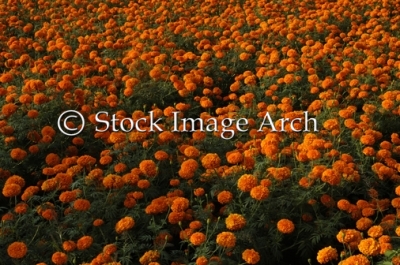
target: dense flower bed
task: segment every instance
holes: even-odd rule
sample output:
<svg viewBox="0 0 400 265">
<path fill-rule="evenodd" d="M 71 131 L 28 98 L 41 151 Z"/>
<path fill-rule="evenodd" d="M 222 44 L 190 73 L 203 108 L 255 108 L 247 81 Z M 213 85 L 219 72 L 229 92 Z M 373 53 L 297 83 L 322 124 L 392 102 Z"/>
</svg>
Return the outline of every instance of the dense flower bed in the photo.
<svg viewBox="0 0 400 265">
<path fill-rule="evenodd" d="M 400 2 L 396 0 L 370 1 L 276 0 L 168 1 L 146 0 L 61 0 L 51 1 L 7 0 L 0 3 L 0 99 L 1 105 L 0 138 L 0 255 L 2 264 L 125 264 L 157 265 L 204 264 L 400 264 L 399 236 L 400 180 Z M 82 115 L 84 123 L 75 118 L 58 118 L 66 110 L 73 110 Z M 82 131 L 76 136 L 65 135 L 60 129 L 60 125 Z"/>
</svg>

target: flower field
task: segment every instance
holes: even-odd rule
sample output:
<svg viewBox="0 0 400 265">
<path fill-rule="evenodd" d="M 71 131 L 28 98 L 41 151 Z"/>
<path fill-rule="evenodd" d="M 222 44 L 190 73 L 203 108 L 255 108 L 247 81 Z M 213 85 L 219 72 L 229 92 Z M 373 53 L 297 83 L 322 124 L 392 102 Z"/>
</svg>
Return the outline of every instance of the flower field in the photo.
<svg viewBox="0 0 400 265">
<path fill-rule="evenodd" d="M 0 5 L 0 264 L 35 265 L 91 264 L 190 265 L 242 264 L 279 265 L 299 264 L 382 265 L 400 265 L 400 56 L 400 0 L 342 0 L 207 0 L 169 1 L 147 0 L 57 0 L 53 1 L 1 0 Z M 67 118 L 66 111 L 77 114 Z"/>
</svg>

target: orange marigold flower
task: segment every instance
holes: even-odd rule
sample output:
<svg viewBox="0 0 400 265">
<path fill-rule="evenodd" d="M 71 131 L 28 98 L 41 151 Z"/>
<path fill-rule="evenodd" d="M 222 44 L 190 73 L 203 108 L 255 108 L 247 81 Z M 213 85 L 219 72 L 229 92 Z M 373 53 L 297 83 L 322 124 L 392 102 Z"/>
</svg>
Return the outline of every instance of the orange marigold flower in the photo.
<svg viewBox="0 0 400 265">
<path fill-rule="evenodd" d="M 183 178 L 184 179 L 189 179 L 193 178 L 194 174 L 198 167 L 198 163 L 196 160 L 192 159 L 188 159 L 181 164 L 181 167 L 179 171 L 178 172 L 179 176 Z"/>
<path fill-rule="evenodd" d="M 233 198 L 233 194 L 229 191 L 222 191 L 218 193 L 217 198 L 218 202 L 222 204 L 227 204 L 231 202 Z"/>
<path fill-rule="evenodd" d="M 281 219 L 277 224 L 278 231 L 284 234 L 289 234 L 293 232 L 295 228 L 295 227 L 292 221 L 288 219 Z"/>
<path fill-rule="evenodd" d="M 364 231 L 368 229 L 373 225 L 373 221 L 370 219 L 366 217 L 361 217 L 363 218 L 358 219 L 356 223 L 356 228 L 361 231 Z"/>
<path fill-rule="evenodd" d="M 365 239 L 362 239 L 358 245 L 358 248 L 361 253 L 367 256 L 374 256 L 379 255 L 380 251 L 380 245 L 378 241 L 373 238 L 369 238 Z"/>
<path fill-rule="evenodd" d="M 196 265 L 206 265 L 208 264 L 208 260 L 205 256 L 201 256 L 197 258 L 196 261 Z"/>
<path fill-rule="evenodd" d="M 189 241 L 190 239 L 190 241 L 194 246 L 198 246 L 204 243 L 206 239 L 206 235 L 204 233 L 200 232 L 196 232 L 191 235 Z"/>
<path fill-rule="evenodd" d="M 318 251 L 317 257 L 317 261 L 321 264 L 325 264 L 334 260 L 337 260 L 338 258 L 338 253 L 336 249 L 329 246 L 330 247 L 326 247 Z"/>
<path fill-rule="evenodd" d="M 79 239 L 78 238 L 77 245 L 77 249 L 79 250 L 83 250 L 87 249 L 91 246 L 93 242 L 93 238 L 90 236 L 84 236 Z"/>
<path fill-rule="evenodd" d="M 323 173 L 321 179 L 322 181 L 327 183 L 333 186 L 335 186 L 339 185 L 341 181 L 341 177 L 339 173 L 335 170 L 331 169 L 326 169 Z"/>
<path fill-rule="evenodd" d="M 240 190 L 244 192 L 250 192 L 252 188 L 256 187 L 258 183 L 258 179 L 253 175 L 249 174 L 243 174 L 238 180 L 238 181 L 237 185 Z"/>
<path fill-rule="evenodd" d="M 167 160 L 169 157 L 168 153 L 162 150 L 158 150 L 160 151 L 156 151 L 154 155 L 155 159 L 159 161 Z"/>
<path fill-rule="evenodd" d="M 46 164 L 51 167 L 56 166 L 54 165 L 60 164 L 60 158 L 57 154 L 53 153 L 49 153 L 46 157 L 45 160 Z"/>
<path fill-rule="evenodd" d="M 370 260 L 369 262 L 368 258 L 361 254 L 357 254 L 359 255 L 354 255 L 347 258 L 341 261 L 340 265 L 353 265 L 357 264 L 362 265 L 370 265 Z"/>
<path fill-rule="evenodd" d="M 142 160 L 139 165 L 139 169 L 140 169 L 142 173 L 149 177 L 154 177 L 156 176 L 158 172 L 156 163 L 152 160 Z"/>
<path fill-rule="evenodd" d="M 204 189 L 200 187 L 201 188 L 197 188 L 194 190 L 194 194 L 196 197 L 200 197 L 204 195 L 205 194 L 205 190 Z"/>
<path fill-rule="evenodd" d="M 178 211 L 180 212 L 172 212 L 168 215 L 168 219 L 169 223 L 173 224 L 177 224 L 185 219 L 186 215 L 186 213 L 182 211 Z"/>
<path fill-rule="evenodd" d="M 248 264 L 257 264 L 260 260 L 260 256 L 258 252 L 253 249 L 247 249 L 242 252 L 242 259 Z"/>
<path fill-rule="evenodd" d="M 13 175 L 8 178 L 7 179 L 4 185 L 12 184 L 16 184 L 20 186 L 22 189 L 25 185 L 25 180 L 21 177 L 17 175 Z"/>
<path fill-rule="evenodd" d="M 27 155 L 27 152 L 24 150 L 20 148 L 14 148 L 13 150 L 12 148 L 10 155 L 12 159 L 19 161 L 23 160 Z"/>
<path fill-rule="evenodd" d="M 15 113 L 18 108 L 18 106 L 13 103 L 8 103 L 4 105 L 3 104 L 2 110 L 2 114 L 7 117 L 11 116 L 14 112 Z"/>
<path fill-rule="evenodd" d="M 69 252 L 73 251 L 75 250 L 77 246 L 75 242 L 71 240 L 67 240 L 69 241 L 64 241 L 62 246 L 64 250 L 64 251 Z"/>
<path fill-rule="evenodd" d="M 107 245 L 103 247 L 103 253 L 107 255 L 111 255 L 117 251 L 117 246 L 114 244 L 107 244 Z"/>
<path fill-rule="evenodd" d="M 134 218 L 127 216 L 118 221 L 115 227 L 116 232 L 119 234 L 120 234 L 126 231 L 131 229 L 135 224 Z"/>
<path fill-rule="evenodd" d="M 21 242 L 13 242 L 8 246 L 7 251 L 8 255 L 12 258 L 16 259 L 20 259 L 24 257 L 27 253 L 28 248 L 27 247 L 25 243 Z"/>
<path fill-rule="evenodd" d="M 269 189 L 266 187 L 262 185 L 260 185 L 253 187 L 250 191 L 250 196 L 254 199 L 260 201 L 265 199 L 268 198 L 269 194 Z"/>
<path fill-rule="evenodd" d="M 220 166 L 221 160 L 218 155 L 219 154 L 213 153 L 208 153 L 210 154 L 206 154 L 201 160 L 202 166 L 206 169 L 214 169 Z"/>
<path fill-rule="evenodd" d="M 140 264 L 143 265 L 148 265 L 152 262 L 156 262 L 160 257 L 160 253 L 156 250 L 150 250 L 146 252 L 145 252 L 141 258 L 139 260 Z"/>
<path fill-rule="evenodd" d="M 370 237 L 375 238 L 381 237 L 383 234 L 384 230 L 382 226 L 379 225 L 375 225 L 369 228 L 367 233 Z"/>
<path fill-rule="evenodd" d="M 74 209 L 78 211 L 85 211 L 89 210 L 91 205 L 89 200 L 83 199 L 78 199 L 74 202 L 73 207 Z"/>
<path fill-rule="evenodd" d="M 104 178 L 102 182 L 104 187 L 108 188 L 109 189 L 117 189 L 121 188 L 124 184 L 124 182 L 121 176 L 116 175 L 112 174 L 109 174 Z"/>
<path fill-rule="evenodd" d="M 235 247 L 236 243 L 236 237 L 234 233 L 230 232 L 222 232 L 218 234 L 216 238 L 216 243 L 220 246 L 226 248 L 231 248 Z"/>
<path fill-rule="evenodd" d="M 19 195 L 21 192 L 21 186 L 17 184 L 12 183 L 7 185 L 6 184 L 3 188 L 2 193 L 5 197 L 13 197 Z"/>
<path fill-rule="evenodd" d="M 121 132 L 112 132 L 109 136 L 109 138 L 110 142 L 114 144 L 118 143 L 122 143 L 122 142 L 126 141 L 127 137 L 127 135 L 125 133 Z"/>
<path fill-rule="evenodd" d="M 101 219 L 96 219 L 93 221 L 93 225 L 96 227 L 98 227 L 104 224 L 104 221 Z"/>
<path fill-rule="evenodd" d="M 199 156 L 200 155 L 200 151 L 195 147 L 193 146 L 189 146 L 185 148 L 183 153 L 185 153 L 183 154 L 189 158 L 195 158 Z"/>
<path fill-rule="evenodd" d="M 246 224 L 246 220 L 242 215 L 233 213 L 234 214 L 229 214 L 225 221 L 226 226 L 229 230 L 233 230 L 233 231 L 242 229 Z"/>
<path fill-rule="evenodd" d="M 80 157 L 79 157 L 76 162 L 79 165 L 83 167 L 89 166 L 93 166 L 96 162 L 96 159 L 93 157 L 89 155 L 84 155 Z"/>
<path fill-rule="evenodd" d="M 187 210 L 189 206 L 190 203 L 188 199 L 183 197 L 179 197 L 179 198 L 174 199 L 171 206 L 171 210 L 174 212 L 182 212 Z"/>
<path fill-rule="evenodd" d="M 52 262 L 56 265 L 62 265 L 67 263 L 68 262 L 68 258 L 67 254 L 66 254 L 62 252 L 55 252 L 52 256 L 51 261 L 52 259 Z"/>
</svg>

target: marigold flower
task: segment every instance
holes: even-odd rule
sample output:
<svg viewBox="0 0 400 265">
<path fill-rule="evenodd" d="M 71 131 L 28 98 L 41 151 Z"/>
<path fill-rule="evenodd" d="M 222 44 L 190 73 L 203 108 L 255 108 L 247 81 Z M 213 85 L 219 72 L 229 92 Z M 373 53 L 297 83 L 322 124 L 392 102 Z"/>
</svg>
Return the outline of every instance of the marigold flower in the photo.
<svg viewBox="0 0 400 265">
<path fill-rule="evenodd" d="M 154 155 L 155 159 L 159 161 L 167 160 L 169 157 L 168 153 L 162 150 L 158 150 L 160 151 L 156 151 Z"/>
<path fill-rule="evenodd" d="M 12 159 L 19 161 L 23 160 L 27 155 L 27 152 L 24 150 L 20 148 L 14 148 L 13 150 L 12 148 L 10 155 Z"/>
<path fill-rule="evenodd" d="M 210 154 L 206 154 L 201 160 L 202 166 L 206 169 L 214 169 L 220 166 L 221 160 L 218 155 L 219 154 L 213 153 L 208 153 Z"/>
<path fill-rule="evenodd" d="M 367 233 L 370 237 L 374 238 L 378 238 L 382 236 L 384 231 L 383 227 L 379 225 L 375 225 L 369 228 Z"/>
<path fill-rule="evenodd" d="M 2 110 L 2 114 L 7 117 L 11 116 L 11 115 L 17 111 L 18 107 L 18 106 L 13 103 L 8 103 L 4 105 L 3 104 Z"/>
<path fill-rule="evenodd" d="M 182 211 L 178 211 L 180 212 L 171 212 L 168 216 L 168 220 L 170 224 L 177 224 L 185 219 L 186 215 L 186 213 Z"/>
<path fill-rule="evenodd" d="M 93 157 L 89 155 L 84 155 L 80 157 L 76 160 L 77 164 L 83 167 L 89 166 L 93 166 L 96 162 L 96 159 Z"/>
<path fill-rule="evenodd" d="M 189 146 L 185 148 L 183 153 L 185 153 L 183 154 L 189 158 L 195 158 L 199 156 L 200 155 L 200 151 L 195 147 L 193 146 Z"/>
<path fill-rule="evenodd" d="M 156 163 L 152 160 L 142 160 L 139 165 L 139 169 L 140 169 L 142 173 L 149 177 L 154 177 L 156 176 L 158 172 L 157 171 L 157 167 Z"/>
<path fill-rule="evenodd" d="M 196 197 L 200 197 L 204 195 L 205 194 L 205 190 L 204 189 L 200 187 L 201 188 L 197 188 L 194 190 L 194 194 Z"/>
<path fill-rule="evenodd" d="M 269 194 L 269 189 L 266 187 L 262 185 L 260 185 L 253 187 L 250 191 L 250 196 L 254 199 L 260 201 L 265 199 L 268 198 Z"/>
<path fill-rule="evenodd" d="M 353 265 L 357 264 L 362 265 L 370 265 L 370 260 L 369 262 L 368 258 L 361 254 L 357 254 L 359 255 L 354 255 L 349 257 L 345 259 L 340 262 L 340 265 Z"/>
<path fill-rule="evenodd" d="M 121 132 L 111 132 L 111 134 L 109 136 L 109 141 L 114 144 L 121 143 L 125 141 L 126 141 L 127 137 L 127 135 L 125 133 Z"/>
<path fill-rule="evenodd" d="M 93 222 L 93 226 L 98 227 L 104 224 L 104 221 L 101 219 L 95 219 Z"/>
<path fill-rule="evenodd" d="M 120 234 L 126 231 L 132 229 L 135 224 L 135 222 L 133 218 L 128 216 L 123 218 L 116 223 L 115 229 L 118 234 Z"/>
<path fill-rule="evenodd" d="M 198 246 L 204 243 L 206 239 L 206 235 L 204 233 L 200 232 L 196 232 L 191 235 L 189 241 L 190 239 L 190 241 L 194 246 Z"/>
<path fill-rule="evenodd" d="M 185 160 L 181 165 L 181 167 L 179 171 L 178 172 L 179 176 L 184 179 L 189 179 L 193 178 L 194 174 L 198 167 L 198 163 L 196 160 L 192 159 L 187 159 L 189 160 Z"/>
<path fill-rule="evenodd" d="M 75 200 L 75 201 L 73 205 L 73 208 L 78 211 L 85 211 L 89 210 L 91 205 L 89 200 L 84 199 L 79 199 Z"/>
<path fill-rule="evenodd" d="M 25 243 L 21 242 L 13 242 L 8 246 L 7 251 L 8 255 L 12 258 L 16 259 L 20 259 L 24 257 L 27 253 L 28 248 L 27 247 Z"/>
<path fill-rule="evenodd" d="M 201 256 L 197 258 L 196 261 L 196 265 L 206 265 L 208 264 L 208 260 L 205 256 Z"/>
<path fill-rule="evenodd" d="M 19 195 L 21 192 L 21 186 L 17 184 L 12 183 L 7 185 L 6 184 L 3 188 L 2 193 L 5 197 L 13 197 Z"/>
<path fill-rule="evenodd" d="M 222 191 L 218 193 L 217 198 L 218 202 L 222 204 L 227 204 L 231 202 L 233 198 L 233 194 L 229 191 Z"/>
<path fill-rule="evenodd" d="M 257 264 L 260 260 L 260 256 L 258 252 L 253 249 L 247 249 L 242 252 L 242 259 L 248 264 Z"/>
<path fill-rule="evenodd" d="M 69 252 L 73 251 L 75 250 L 77 246 L 75 242 L 71 240 L 67 240 L 69 241 L 64 241 L 62 246 L 64 251 Z"/>
<path fill-rule="evenodd" d="M 114 244 L 107 244 L 107 245 L 103 247 L 103 253 L 107 255 L 111 255 L 117 251 L 117 246 Z"/>
<path fill-rule="evenodd" d="M 77 249 L 79 250 L 83 250 L 87 249 L 91 246 L 93 242 L 93 238 L 90 236 L 84 236 L 79 239 L 78 238 L 77 245 Z"/>
<path fill-rule="evenodd" d="M 338 253 L 336 249 L 329 246 L 330 247 L 326 247 L 318 251 L 317 257 L 317 261 L 321 264 L 325 264 L 334 260 L 337 260 L 338 258 Z"/>
<path fill-rule="evenodd" d="M 368 238 L 366 239 L 362 239 L 358 245 L 358 249 L 359 249 L 361 253 L 367 256 L 374 256 L 379 255 L 380 251 L 380 245 L 378 241 L 373 238 Z"/>
<path fill-rule="evenodd" d="M 373 221 L 370 219 L 366 217 L 361 217 L 363 218 L 358 219 L 356 223 L 356 228 L 361 231 L 364 231 L 368 229 L 373 225 Z"/>
<path fill-rule="evenodd" d="M 233 231 L 242 229 L 246 224 L 246 220 L 242 215 L 233 213 L 234 214 L 228 214 L 230 215 L 226 218 L 225 222 L 227 229 L 231 230 Z"/>
<path fill-rule="evenodd" d="M 179 197 L 179 198 L 174 199 L 171 206 L 171 210 L 175 212 L 181 212 L 187 210 L 189 206 L 189 202 L 190 203 L 188 199 L 183 197 Z"/>
<path fill-rule="evenodd" d="M 67 263 L 68 262 L 68 258 L 67 254 L 66 254 L 62 252 L 55 252 L 52 256 L 51 261 L 52 259 L 52 262 L 56 265 L 62 265 Z"/>
<path fill-rule="evenodd" d="M 256 187 L 258 183 L 258 179 L 253 175 L 249 174 L 243 174 L 238 180 L 237 185 L 240 190 L 244 192 L 250 192 L 252 188 Z"/>
<path fill-rule="evenodd" d="M 123 184 L 124 186 L 124 182 L 122 178 L 123 177 L 121 177 L 117 175 L 109 174 L 104 178 L 102 182 L 104 187 L 108 188 L 109 189 L 117 189 L 122 188 Z"/>
<path fill-rule="evenodd" d="M 222 232 L 218 234 L 216 238 L 216 243 L 220 246 L 226 248 L 233 248 L 236 244 L 236 236 L 231 232 Z"/>
<path fill-rule="evenodd" d="M 288 219 L 281 219 L 277 224 L 278 231 L 284 234 L 289 234 L 293 232 L 295 228 L 295 227 L 292 221 Z"/>
<path fill-rule="evenodd" d="M 140 264 L 143 265 L 148 265 L 152 262 L 156 262 L 160 257 L 160 253 L 156 250 L 150 250 L 146 252 L 145 252 L 141 258 L 139 260 Z"/>
</svg>

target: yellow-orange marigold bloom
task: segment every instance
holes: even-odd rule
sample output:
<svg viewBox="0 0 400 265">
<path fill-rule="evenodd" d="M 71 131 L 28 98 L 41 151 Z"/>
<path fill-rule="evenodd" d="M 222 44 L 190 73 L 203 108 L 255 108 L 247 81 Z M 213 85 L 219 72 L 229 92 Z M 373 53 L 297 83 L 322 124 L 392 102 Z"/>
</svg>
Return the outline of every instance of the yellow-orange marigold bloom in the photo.
<svg viewBox="0 0 400 265">
<path fill-rule="evenodd" d="M 364 231 L 368 229 L 373 225 L 373 221 L 370 219 L 366 217 L 361 217 L 363 218 L 358 219 L 356 223 L 356 228 L 361 231 Z"/>
<path fill-rule="evenodd" d="M 233 213 L 234 214 L 229 214 L 225 221 L 226 227 L 230 230 L 234 231 L 242 229 L 246 224 L 246 220 L 243 216 L 239 214 Z"/>
<path fill-rule="evenodd" d="M 379 225 L 375 225 L 369 228 L 367 233 L 370 237 L 374 238 L 378 238 L 382 236 L 384 231 L 383 227 Z"/>
<path fill-rule="evenodd" d="M 13 150 L 12 148 L 10 155 L 12 159 L 19 161 L 23 160 L 27 155 L 27 152 L 24 150 L 20 148 L 14 148 Z"/>
<path fill-rule="evenodd" d="M 218 202 L 222 204 L 227 204 L 231 202 L 233 198 L 233 194 L 229 191 L 222 191 L 218 193 L 217 198 Z"/>
<path fill-rule="evenodd" d="M 134 218 L 127 216 L 118 221 L 115 227 L 116 232 L 119 234 L 120 234 L 132 228 L 135 224 Z"/>
<path fill-rule="evenodd" d="M 206 235 L 204 233 L 200 232 L 196 232 L 191 235 L 189 241 L 190 239 L 190 241 L 194 246 L 198 246 L 204 243 L 206 239 Z"/>
<path fill-rule="evenodd" d="M 20 259 L 24 257 L 27 253 L 28 248 L 27 247 L 25 243 L 21 242 L 13 242 L 8 246 L 7 251 L 8 255 L 12 258 L 16 259 Z"/>
<path fill-rule="evenodd" d="M 260 256 L 258 252 L 253 249 L 247 249 L 242 252 L 242 259 L 248 264 L 257 264 L 260 260 Z"/>
<path fill-rule="evenodd" d="M 144 173 L 146 176 L 150 177 L 154 177 L 156 176 L 158 172 L 157 171 L 157 167 L 156 163 L 152 160 L 144 160 L 140 162 L 139 167 L 139 168 L 143 174 Z"/>
<path fill-rule="evenodd" d="M 145 252 L 141 258 L 139 260 L 140 264 L 143 265 L 150 265 L 150 263 L 155 262 L 160 258 L 160 253 L 156 250 L 150 250 L 146 252 Z"/>
<path fill-rule="evenodd" d="M 75 200 L 75 201 L 73 205 L 73 208 L 78 211 L 85 211 L 89 210 L 91 205 L 89 200 L 84 199 L 79 199 Z"/>
<path fill-rule="evenodd" d="M 18 106 L 13 103 L 8 103 L 4 105 L 3 104 L 2 110 L 2 114 L 7 117 L 11 116 L 14 112 L 15 113 L 18 108 Z"/>
<path fill-rule="evenodd" d="M 96 162 L 96 159 L 93 157 L 89 155 L 84 155 L 80 157 L 76 160 L 77 164 L 83 167 L 89 166 L 93 166 Z"/>
<path fill-rule="evenodd" d="M 216 243 L 221 246 L 225 248 L 231 248 L 235 247 L 236 243 L 236 236 L 231 232 L 222 232 L 218 234 L 216 238 Z"/>
<path fill-rule="evenodd" d="M 62 265 L 67 263 L 68 262 L 68 258 L 67 254 L 66 254 L 62 252 L 57 252 L 53 253 L 51 260 L 52 260 L 52 262 L 56 265 Z"/>
<path fill-rule="evenodd" d="M 341 177 L 339 173 L 335 170 L 331 169 L 326 169 L 323 173 L 321 179 L 322 181 L 327 183 L 333 186 L 335 186 L 339 185 L 341 181 Z"/>
<path fill-rule="evenodd" d="M 195 147 L 193 146 L 189 146 L 185 148 L 183 153 L 185 153 L 183 154 L 189 158 L 195 158 L 199 156 L 200 155 L 200 151 Z"/>
<path fill-rule="evenodd" d="M 367 256 L 374 256 L 379 255 L 380 251 L 380 245 L 378 241 L 373 238 L 369 238 L 365 239 L 362 239 L 358 245 L 358 248 L 361 253 Z"/>
<path fill-rule="evenodd" d="M 93 238 L 90 236 L 84 236 L 79 239 L 78 238 L 77 245 L 77 249 L 79 250 L 83 250 L 87 249 L 91 246 L 93 242 Z"/>
<path fill-rule="evenodd" d="M 258 180 L 254 175 L 248 174 L 243 174 L 238 180 L 237 185 L 240 190 L 244 192 L 250 192 L 252 188 L 256 187 L 258 184 Z"/>
<path fill-rule="evenodd" d="M 289 234 L 293 232 L 295 228 L 295 227 L 292 221 L 288 219 L 281 219 L 277 224 L 278 231 L 284 234 Z"/>
<path fill-rule="evenodd" d="M 189 206 L 190 203 L 188 199 L 183 197 L 179 197 L 179 198 L 174 199 L 171 206 L 171 210 L 174 212 L 182 212 L 187 210 Z"/>
<path fill-rule="evenodd" d="M 160 151 L 156 151 L 154 155 L 155 159 L 159 161 L 167 160 L 169 157 L 168 153 L 162 150 L 158 150 Z"/>
<path fill-rule="evenodd" d="M 201 256 L 197 258 L 196 261 L 196 265 L 208 265 L 208 260 L 205 256 Z"/>
<path fill-rule="evenodd" d="M 330 247 L 326 247 L 318 251 L 317 257 L 317 261 L 321 264 L 325 264 L 334 260 L 337 260 L 338 258 L 338 253 L 336 249 L 329 246 Z"/>
<path fill-rule="evenodd" d="M 109 174 L 104 178 L 102 182 L 104 187 L 105 187 L 109 189 L 118 189 L 124 186 L 124 182 L 121 176 L 116 175 L 112 174 Z"/>
<path fill-rule="evenodd" d="M 194 174 L 198 167 L 198 163 L 196 160 L 192 159 L 188 159 L 181 164 L 181 167 L 178 173 L 179 176 L 184 179 L 188 179 L 193 178 Z"/>
<path fill-rule="evenodd" d="M 109 139 L 111 143 L 115 144 L 117 143 L 121 143 L 125 141 L 126 141 L 127 137 L 127 135 L 125 133 L 121 132 L 111 132 L 110 136 L 109 134 Z"/>
<path fill-rule="evenodd" d="M 206 169 L 214 169 L 220 166 L 221 160 L 218 155 L 219 154 L 213 153 L 208 153 L 210 154 L 206 154 L 201 160 L 202 166 Z"/>
<path fill-rule="evenodd" d="M 260 201 L 265 199 L 268 198 L 269 194 L 269 189 L 263 185 L 259 185 L 254 187 L 250 190 L 250 196 L 254 199 Z"/>
<path fill-rule="evenodd" d="M 2 193 L 5 197 L 13 197 L 19 195 L 21 192 L 21 186 L 20 186 L 17 184 L 12 183 L 7 185 L 6 184 L 3 188 Z"/>
<path fill-rule="evenodd" d="M 73 251 L 75 250 L 77 246 L 75 242 L 71 240 L 67 240 L 69 241 L 64 241 L 62 245 L 64 251 L 69 252 Z"/>
<path fill-rule="evenodd" d="M 357 264 L 362 265 L 370 265 L 370 262 L 368 258 L 361 254 L 357 254 L 359 255 L 354 255 L 349 257 L 345 259 L 340 262 L 340 265 L 353 265 Z"/>
</svg>

